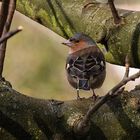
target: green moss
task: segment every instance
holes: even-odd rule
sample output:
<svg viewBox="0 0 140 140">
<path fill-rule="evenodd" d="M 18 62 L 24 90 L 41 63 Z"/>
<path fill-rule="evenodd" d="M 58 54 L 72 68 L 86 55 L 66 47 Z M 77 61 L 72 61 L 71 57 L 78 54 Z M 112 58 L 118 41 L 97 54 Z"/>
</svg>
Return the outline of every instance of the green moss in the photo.
<svg viewBox="0 0 140 140">
<path fill-rule="evenodd" d="M 57 24 L 55 16 L 52 15 L 51 18 L 52 23 L 53 27 L 57 27 Z"/>
<path fill-rule="evenodd" d="M 66 33 L 67 31 L 68 36 L 73 36 L 74 32 L 73 33 L 69 25 L 66 25 L 65 28 Z"/>
<path fill-rule="evenodd" d="M 115 63 L 115 60 L 111 52 L 107 52 L 107 51 L 104 45 L 98 44 L 98 46 L 101 50 L 105 56 L 106 61 L 111 63 Z"/>
<path fill-rule="evenodd" d="M 113 56 L 110 52 L 107 52 L 105 55 L 106 61 L 111 63 L 115 63 L 115 60 Z"/>
<path fill-rule="evenodd" d="M 43 4 L 44 3 L 38 3 L 37 6 L 35 2 L 38 2 L 36 1 L 32 1 L 22 0 L 17 0 L 17 10 L 24 14 L 25 15 L 35 20 L 45 26 L 51 29 L 59 34 L 59 35 L 67 37 L 67 36 L 71 36 L 73 35 L 71 27 L 65 18 L 62 12 L 55 2 L 51 1 L 52 7 L 48 4 L 47 6 L 46 4 L 46 9 Z"/>
<path fill-rule="evenodd" d="M 111 54 L 107 55 L 107 61 L 113 63 L 115 62 L 115 64 L 124 65 L 124 61 L 125 57 L 128 52 L 129 48 L 132 58 L 131 57 L 132 65 L 130 66 L 136 67 L 140 67 L 140 46 L 139 48 L 140 41 L 139 37 L 140 27 L 139 21 L 140 17 L 140 15 L 138 12 L 126 14 L 124 16 L 124 23 L 119 26 L 114 25 L 113 19 L 110 10 L 107 5 L 101 6 L 98 4 L 92 5 L 84 9 L 83 6 L 83 2 L 81 1 L 69 1 L 65 0 L 55 1 L 57 0 L 52 1 L 40 0 L 42 1 L 36 0 L 29 1 L 27 0 L 17 0 L 17 10 L 31 18 L 48 27 L 55 32 L 64 37 L 67 37 L 72 35 L 73 33 L 78 32 L 84 32 L 92 37 L 97 41 L 98 40 L 106 39 L 107 43 L 109 49 L 108 49 Z"/>
<path fill-rule="evenodd" d="M 17 0 L 17 10 L 21 11 L 20 12 L 33 19 L 35 18 L 35 6 L 33 4 L 26 0 Z"/>
<path fill-rule="evenodd" d="M 48 27 L 51 27 L 51 23 L 52 21 L 49 15 L 45 10 L 41 8 L 38 12 L 36 16 L 36 19 L 39 19 L 42 24 Z"/>
</svg>

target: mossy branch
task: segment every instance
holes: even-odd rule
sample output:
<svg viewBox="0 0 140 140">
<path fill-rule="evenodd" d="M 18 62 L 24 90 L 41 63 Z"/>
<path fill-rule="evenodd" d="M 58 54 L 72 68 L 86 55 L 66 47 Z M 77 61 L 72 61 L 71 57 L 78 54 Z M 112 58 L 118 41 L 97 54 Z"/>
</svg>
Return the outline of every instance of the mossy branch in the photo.
<svg viewBox="0 0 140 140">
<path fill-rule="evenodd" d="M 91 118 L 90 128 L 86 134 L 86 135 L 79 134 L 74 131 L 74 127 L 77 122 L 83 118 L 89 107 L 94 105 L 93 99 L 83 99 L 79 101 L 74 100 L 70 101 L 65 101 L 65 102 L 53 100 L 45 100 L 37 99 L 23 95 L 16 91 L 12 89 L 7 81 L 2 81 L 4 82 L 0 82 L 0 126 L 0 139 L 4 139 L 6 138 L 11 140 L 18 139 L 34 139 L 38 140 L 42 139 L 46 139 L 50 140 L 50 139 L 71 140 L 75 139 L 77 140 L 82 139 L 86 140 L 99 139 L 114 139 L 118 138 L 121 139 L 125 138 L 134 139 L 140 139 L 140 112 L 139 114 L 140 106 L 140 92 L 139 88 L 136 89 L 130 92 L 125 92 L 117 97 L 113 98 L 105 103 Z"/>
<path fill-rule="evenodd" d="M 116 26 L 114 23 L 114 19 L 111 12 L 110 8 L 108 4 L 102 4 L 98 3 L 94 0 L 92 0 L 92 4 L 86 7 L 83 6 L 87 4 L 85 2 L 78 0 L 77 1 L 73 0 L 69 1 L 65 0 L 40 0 L 39 2 L 36 0 L 29 1 L 27 0 L 17 0 L 17 10 L 41 24 L 47 27 L 62 36 L 66 38 L 73 35 L 76 32 L 84 32 L 92 37 L 98 42 L 101 42 L 106 47 L 107 51 L 106 56 L 106 60 L 111 63 L 114 63 L 120 65 L 124 65 L 123 61 L 128 53 L 130 57 L 131 66 L 139 68 L 140 66 L 140 12 L 134 12 L 123 10 L 117 10 L 122 19 L 120 26 Z"/>
</svg>

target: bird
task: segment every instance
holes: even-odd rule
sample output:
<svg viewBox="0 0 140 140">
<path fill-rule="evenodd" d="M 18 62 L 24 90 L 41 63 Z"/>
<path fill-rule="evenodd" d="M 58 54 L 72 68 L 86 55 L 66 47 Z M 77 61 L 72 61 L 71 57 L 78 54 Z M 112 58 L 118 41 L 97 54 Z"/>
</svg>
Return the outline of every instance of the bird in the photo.
<svg viewBox="0 0 140 140">
<path fill-rule="evenodd" d="M 95 41 L 89 36 L 81 32 L 75 34 L 67 40 L 66 40 L 61 44 L 68 46 L 69 50 L 69 52 L 66 60 L 66 64 L 65 68 L 68 81 L 71 86 L 77 90 L 77 99 L 81 99 L 79 94 L 79 90 L 81 89 L 86 91 L 88 90 L 92 90 L 92 94 L 93 93 L 91 97 L 94 99 L 98 98 L 97 97 L 94 91 L 97 88 L 101 87 L 105 79 L 106 75 L 106 66 L 105 59 L 104 55 L 97 45 Z"/>
</svg>

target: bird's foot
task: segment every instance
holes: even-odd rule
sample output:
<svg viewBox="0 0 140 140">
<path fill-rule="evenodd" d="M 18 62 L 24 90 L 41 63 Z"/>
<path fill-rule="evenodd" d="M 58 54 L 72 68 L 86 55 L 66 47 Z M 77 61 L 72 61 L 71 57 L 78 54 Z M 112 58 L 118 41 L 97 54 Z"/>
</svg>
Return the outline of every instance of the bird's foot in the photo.
<svg viewBox="0 0 140 140">
<path fill-rule="evenodd" d="M 79 94 L 79 88 L 77 88 L 77 100 L 82 100 L 82 99 Z"/>
<path fill-rule="evenodd" d="M 98 95 L 93 95 L 90 97 L 88 98 L 91 99 L 95 102 L 99 97 Z"/>
<path fill-rule="evenodd" d="M 77 100 L 81 100 L 80 96 L 77 96 Z"/>
<path fill-rule="evenodd" d="M 77 100 L 79 100 L 86 99 L 84 97 L 82 98 L 79 96 L 77 96 Z"/>
<path fill-rule="evenodd" d="M 122 16 L 120 20 L 119 19 L 117 23 L 114 22 L 114 26 L 119 27 L 125 24 L 126 23 L 124 18 Z"/>
</svg>

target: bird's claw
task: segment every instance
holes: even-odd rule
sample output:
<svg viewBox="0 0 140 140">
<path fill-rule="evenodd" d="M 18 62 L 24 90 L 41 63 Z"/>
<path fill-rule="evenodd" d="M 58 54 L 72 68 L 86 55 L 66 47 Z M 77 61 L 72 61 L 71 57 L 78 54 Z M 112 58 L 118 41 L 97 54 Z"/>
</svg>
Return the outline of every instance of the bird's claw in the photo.
<svg viewBox="0 0 140 140">
<path fill-rule="evenodd" d="M 77 96 L 77 100 L 82 100 L 86 98 L 84 97 Z"/>
<path fill-rule="evenodd" d="M 98 95 L 93 95 L 90 97 L 88 98 L 91 99 L 95 102 L 99 97 Z"/>
</svg>

